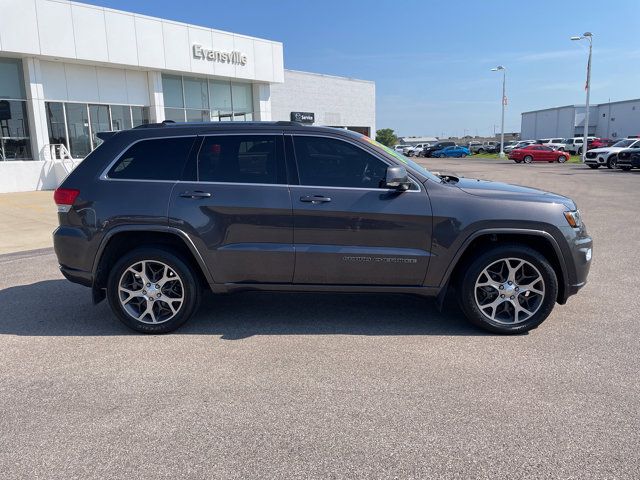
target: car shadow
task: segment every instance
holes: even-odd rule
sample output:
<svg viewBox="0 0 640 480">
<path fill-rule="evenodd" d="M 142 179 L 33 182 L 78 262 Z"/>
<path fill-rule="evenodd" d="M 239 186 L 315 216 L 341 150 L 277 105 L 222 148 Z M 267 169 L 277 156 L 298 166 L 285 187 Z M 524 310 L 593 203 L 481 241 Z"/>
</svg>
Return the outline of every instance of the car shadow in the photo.
<svg viewBox="0 0 640 480">
<path fill-rule="evenodd" d="M 224 340 L 238 340 L 257 335 L 437 335 L 446 336 L 469 335 L 491 335 L 468 323 L 457 307 L 441 314 L 432 300 L 410 295 L 388 294 L 357 294 L 244 292 L 230 295 L 205 294 L 200 308 L 194 317 L 174 334 L 218 335 Z M 88 289 L 63 280 L 49 280 L 27 285 L 14 286 L 0 290 L 0 334 L 27 336 L 100 336 L 137 334 L 125 326 L 112 314 L 107 303 L 92 305 Z"/>
</svg>

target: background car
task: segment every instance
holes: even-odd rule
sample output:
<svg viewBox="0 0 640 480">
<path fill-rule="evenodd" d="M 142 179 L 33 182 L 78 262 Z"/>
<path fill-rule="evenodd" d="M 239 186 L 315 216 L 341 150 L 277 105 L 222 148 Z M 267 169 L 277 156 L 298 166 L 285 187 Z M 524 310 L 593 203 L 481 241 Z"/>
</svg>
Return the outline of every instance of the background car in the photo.
<svg viewBox="0 0 640 480">
<path fill-rule="evenodd" d="M 432 156 L 432 153 L 443 148 L 456 145 L 455 142 L 451 141 L 439 141 L 425 148 L 422 153 L 424 157 L 428 157 Z"/>
<path fill-rule="evenodd" d="M 535 144 L 536 142 L 532 140 L 526 140 L 522 141 L 515 142 L 511 145 L 507 146 L 504 147 L 504 152 L 507 153 L 519 148 L 523 148 L 530 145 Z"/>
<path fill-rule="evenodd" d="M 597 138 L 592 141 L 588 141 L 588 150 L 598 148 L 608 147 L 614 145 L 618 140 L 603 138 Z"/>
<path fill-rule="evenodd" d="M 631 170 L 633 168 L 640 168 L 640 147 L 635 148 L 628 148 L 623 150 L 618 153 L 617 168 L 627 171 Z"/>
<path fill-rule="evenodd" d="M 482 142 L 476 141 L 472 141 L 467 144 L 467 147 L 473 155 L 473 153 L 478 153 L 481 148 L 482 148 L 483 144 Z"/>
<path fill-rule="evenodd" d="M 404 155 L 405 149 L 412 147 L 410 145 L 406 145 L 402 144 L 403 145 L 396 145 L 392 148 L 396 151 Z"/>
<path fill-rule="evenodd" d="M 417 156 L 415 157 L 421 156 L 424 149 L 430 145 L 429 143 L 420 143 L 415 145 L 407 151 L 408 156 Z"/>
<path fill-rule="evenodd" d="M 436 158 L 447 157 L 454 157 L 458 158 L 465 157 L 471 154 L 470 150 L 464 146 L 460 146 L 454 145 L 456 146 L 451 146 L 443 148 L 432 153 L 431 156 Z"/>
<path fill-rule="evenodd" d="M 534 144 L 536 145 L 530 145 L 523 148 L 516 149 L 510 152 L 508 158 L 515 161 L 517 163 L 530 163 L 536 161 L 542 161 L 551 163 L 556 161 L 560 163 L 566 162 L 571 157 L 568 153 L 559 151 L 543 145 Z"/>
<path fill-rule="evenodd" d="M 542 139 L 536 140 L 536 143 L 547 146 L 555 150 L 559 150 L 564 151 L 565 149 L 565 142 L 563 138 L 546 138 Z"/>
<path fill-rule="evenodd" d="M 564 151 L 570 152 L 572 154 L 581 154 L 582 152 L 583 141 L 583 137 L 577 137 L 573 138 L 565 139 L 564 146 Z M 596 139 L 596 137 L 588 137 L 588 143 Z"/>
<path fill-rule="evenodd" d="M 636 148 L 640 147 L 640 139 L 629 138 L 618 141 L 610 147 L 606 147 L 588 150 L 585 156 L 585 162 L 590 168 L 595 169 L 605 165 L 610 169 L 616 168 L 617 164 L 618 154 L 625 149 L 630 148 Z"/>
</svg>

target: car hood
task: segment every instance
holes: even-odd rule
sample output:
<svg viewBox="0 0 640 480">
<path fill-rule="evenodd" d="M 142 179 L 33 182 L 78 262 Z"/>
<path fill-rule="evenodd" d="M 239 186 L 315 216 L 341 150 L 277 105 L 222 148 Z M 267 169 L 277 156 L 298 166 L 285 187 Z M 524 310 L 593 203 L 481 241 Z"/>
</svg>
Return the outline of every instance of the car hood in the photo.
<svg viewBox="0 0 640 480">
<path fill-rule="evenodd" d="M 570 211 L 576 208 L 575 204 L 570 198 L 557 194 L 533 188 L 499 182 L 484 180 L 464 178 L 460 178 L 456 185 L 459 189 L 468 194 L 483 197 L 508 200 L 515 200 L 539 202 L 562 204 L 566 206 Z"/>
<path fill-rule="evenodd" d="M 597 148 L 588 150 L 589 152 L 598 153 L 607 153 L 618 152 L 622 150 L 629 148 L 627 147 L 600 147 L 602 148 Z"/>
</svg>

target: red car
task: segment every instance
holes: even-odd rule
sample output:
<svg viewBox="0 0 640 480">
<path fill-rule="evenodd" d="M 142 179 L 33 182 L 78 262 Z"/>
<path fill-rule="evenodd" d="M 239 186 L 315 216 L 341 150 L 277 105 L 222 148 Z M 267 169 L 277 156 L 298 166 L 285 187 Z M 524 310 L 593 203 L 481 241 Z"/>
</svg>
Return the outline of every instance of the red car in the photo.
<svg viewBox="0 0 640 480">
<path fill-rule="evenodd" d="M 520 149 L 516 149 L 510 152 L 508 158 L 513 160 L 517 163 L 530 163 L 533 161 L 555 162 L 564 163 L 571 157 L 568 153 L 562 151 L 554 150 L 552 148 L 541 145 L 533 144 Z"/>
<path fill-rule="evenodd" d="M 588 150 L 598 148 L 608 147 L 613 145 L 616 141 L 617 140 L 613 140 L 604 138 L 597 138 L 588 142 Z"/>
</svg>

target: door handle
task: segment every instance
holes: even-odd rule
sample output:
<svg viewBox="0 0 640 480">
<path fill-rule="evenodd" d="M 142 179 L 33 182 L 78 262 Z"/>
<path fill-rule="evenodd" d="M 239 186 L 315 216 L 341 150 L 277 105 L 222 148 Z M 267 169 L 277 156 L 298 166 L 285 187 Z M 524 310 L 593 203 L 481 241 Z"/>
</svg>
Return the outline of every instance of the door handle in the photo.
<svg viewBox="0 0 640 480">
<path fill-rule="evenodd" d="M 185 198 L 197 199 L 208 198 L 212 196 L 211 193 L 207 192 L 199 191 L 187 191 L 179 194 L 180 197 Z"/>
<path fill-rule="evenodd" d="M 324 196 L 320 195 L 308 195 L 306 196 L 301 196 L 300 199 L 301 202 L 306 202 L 316 204 L 322 203 L 326 203 L 331 201 L 331 198 L 329 197 Z"/>
</svg>

